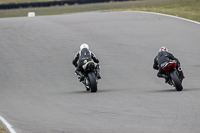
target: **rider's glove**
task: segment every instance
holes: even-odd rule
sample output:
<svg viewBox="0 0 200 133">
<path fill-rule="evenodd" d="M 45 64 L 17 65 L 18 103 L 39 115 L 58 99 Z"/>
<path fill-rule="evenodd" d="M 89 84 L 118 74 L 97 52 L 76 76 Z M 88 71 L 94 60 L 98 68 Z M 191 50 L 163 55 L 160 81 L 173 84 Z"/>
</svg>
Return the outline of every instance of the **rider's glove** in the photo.
<svg viewBox="0 0 200 133">
<path fill-rule="evenodd" d="M 157 66 L 153 66 L 154 69 L 157 70 L 160 68 Z"/>
<path fill-rule="evenodd" d="M 94 61 L 95 63 L 99 63 L 99 60 L 95 58 Z"/>
</svg>

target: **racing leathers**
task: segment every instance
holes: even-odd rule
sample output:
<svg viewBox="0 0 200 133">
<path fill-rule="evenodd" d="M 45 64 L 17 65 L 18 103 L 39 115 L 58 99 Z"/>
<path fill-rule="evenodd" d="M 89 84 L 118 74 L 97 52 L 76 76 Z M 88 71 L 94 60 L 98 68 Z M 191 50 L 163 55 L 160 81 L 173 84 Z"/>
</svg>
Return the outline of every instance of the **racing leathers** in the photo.
<svg viewBox="0 0 200 133">
<path fill-rule="evenodd" d="M 164 51 L 160 51 L 162 52 L 159 52 L 157 56 L 154 58 L 154 62 L 153 67 L 154 69 L 158 70 L 157 76 L 161 78 L 165 78 L 167 80 L 164 82 L 168 82 L 168 76 L 166 75 L 164 70 L 162 69 L 161 64 L 165 62 L 169 62 L 171 60 L 175 60 L 177 64 L 176 68 L 178 69 L 176 70 L 181 70 L 180 67 L 180 63 L 178 59 L 174 57 L 171 53 Z M 183 72 L 182 71 L 178 71 L 182 76 L 184 78 Z"/>
<path fill-rule="evenodd" d="M 91 51 L 86 48 L 81 49 L 83 50 L 78 51 L 75 55 L 74 59 L 73 59 L 72 63 L 76 68 L 75 73 L 80 76 L 80 82 L 83 81 L 84 77 L 82 65 L 84 65 L 84 62 L 82 62 L 86 59 L 84 58 L 87 58 L 87 61 L 91 61 L 92 59 L 96 64 L 97 62 L 96 71 L 96 75 L 98 79 L 101 79 L 100 72 L 99 60 L 95 57 L 95 54 L 91 52 Z"/>
</svg>

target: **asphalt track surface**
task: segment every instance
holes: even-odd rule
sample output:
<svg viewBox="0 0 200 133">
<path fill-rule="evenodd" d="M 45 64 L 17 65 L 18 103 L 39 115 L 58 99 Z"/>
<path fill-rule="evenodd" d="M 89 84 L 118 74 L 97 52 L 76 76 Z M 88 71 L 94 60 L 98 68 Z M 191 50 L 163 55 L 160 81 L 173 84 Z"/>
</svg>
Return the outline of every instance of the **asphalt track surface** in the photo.
<svg viewBox="0 0 200 133">
<path fill-rule="evenodd" d="M 123 133 L 153 133 L 157 132 L 162 133 L 200 133 L 200 127 L 200 56 L 200 25 L 179 19 L 165 16 L 140 12 L 95 12 L 91 13 L 83 13 L 53 16 L 46 16 L 31 18 L 4 18 L 0 19 L 0 115 L 4 117 L 12 126 L 17 133 Z M 78 82 L 77 77 L 74 73 L 74 68 L 71 63 L 75 53 L 79 50 L 79 47 L 82 42 L 88 43 L 91 49 L 100 60 L 102 79 L 99 81 L 97 93 L 93 93 L 87 92 L 82 84 Z M 164 79 L 160 79 L 156 77 L 157 72 L 152 67 L 154 58 L 157 54 L 159 48 L 164 45 L 180 60 L 186 78 L 183 83 L 184 91 L 178 92 L 172 87 L 164 83 Z"/>
</svg>

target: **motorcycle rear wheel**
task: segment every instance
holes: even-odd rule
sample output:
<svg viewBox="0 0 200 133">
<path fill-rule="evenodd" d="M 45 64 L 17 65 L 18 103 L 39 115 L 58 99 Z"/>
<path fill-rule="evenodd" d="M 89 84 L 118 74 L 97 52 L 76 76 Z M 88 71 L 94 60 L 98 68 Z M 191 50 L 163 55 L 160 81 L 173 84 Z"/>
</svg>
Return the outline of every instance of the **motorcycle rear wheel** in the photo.
<svg viewBox="0 0 200 133">
<path fill-rule="evenodd" d="M 170 74 L 172 80 L 173 80 L 175 87 L 177 91 L 182 91 L 183 89 L 183 87 L 179 78 L 176 72 L 177 71 L 172 71 Z"/>
<path fill-rule="evenodd" d="M 95 74 L 93 72 L 89 72 L 91 73 L 88 73 L 89 82 L 90 86 L 89 84 L 91 92 L 96 92 L 97 90 L 97 84 Z"/>
</svg>

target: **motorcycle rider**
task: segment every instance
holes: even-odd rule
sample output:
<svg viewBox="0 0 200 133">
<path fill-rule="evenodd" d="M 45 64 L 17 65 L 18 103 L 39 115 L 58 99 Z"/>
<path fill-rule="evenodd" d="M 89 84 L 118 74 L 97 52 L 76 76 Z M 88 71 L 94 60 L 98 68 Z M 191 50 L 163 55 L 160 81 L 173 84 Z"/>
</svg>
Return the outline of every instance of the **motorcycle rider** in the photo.
<svg viewBox="0 0 200 133">
<path fill-rule="evenodd" d="M 169 62 L 171 60 L 169 59 L 174 60 L 175 60 L 177 64 L 177 66 L 176 67 L 179 73 L 179 75 L 183 78 L 181 79 L 185 78 L 183 74 L 183 72 L 180 66 L 180 63 L 178 59 L 174 57 L 171 53 L 169 53 L 167 48 L 164 46 L 160 48 L 159 51 L 158 55 L 154 58 L 154 62 L 153 67 L 155 70 L 158 70 L 157 76 L 161 78 L 165 78 L 165 83 L 167 83 L 169 79 L 168 75 L 166 75 L 164 70 L 161 68 L 164 68 L 160 65 L 165 62 Z"/>
<path fill-rule="evenodd" d="M 84 43 L 82 45 L 81 43 L 80 49 L 75 55 L 73 60 L 72 63 L 76 68 L 75 73 L 80 76 L 80 82 L 84 80 L 84 77 L 82 65 L 84 65 L 84 61 L 87 57 L 88 62 L 89 61 L 93 60 L 96 64 L 97 62 L 96 71 L 96 75 L 98 79 L 102 79 L 101 78 L 99 71 L 100 72 L 99 60 L 96 58 L 94 53 L 89 50 L 89 48 L 88 44 Z"/>
</svg>

